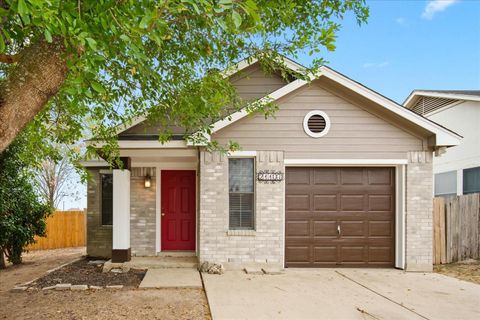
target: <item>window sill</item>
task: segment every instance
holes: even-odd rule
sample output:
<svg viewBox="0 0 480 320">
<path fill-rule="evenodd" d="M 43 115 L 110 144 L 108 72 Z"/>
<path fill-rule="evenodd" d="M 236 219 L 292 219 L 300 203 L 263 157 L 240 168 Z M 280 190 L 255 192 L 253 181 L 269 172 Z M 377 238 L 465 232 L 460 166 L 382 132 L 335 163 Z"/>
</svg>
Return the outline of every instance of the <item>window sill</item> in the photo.
<svg viewBox="0 0 480 320">
<path fill-rule="evenodd" d="M 254 230 L 228 230 L 226 234 L 228 235 L 226 236 L 254 236 L 256 235 L 256 231 Z"/>
</svg>

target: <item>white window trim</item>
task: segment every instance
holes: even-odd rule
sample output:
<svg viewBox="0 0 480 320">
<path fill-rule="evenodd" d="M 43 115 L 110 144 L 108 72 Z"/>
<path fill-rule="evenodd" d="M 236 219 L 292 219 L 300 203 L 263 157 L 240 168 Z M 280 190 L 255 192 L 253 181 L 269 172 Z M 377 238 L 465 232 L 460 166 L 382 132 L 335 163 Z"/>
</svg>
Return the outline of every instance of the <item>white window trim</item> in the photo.
<svg viewBox="0 0 480 320">
<path fill-rule="evenodd" d="M 250 232 L 249 236 L 255 236 L 256 232 L 257 223 L 256 218 L 257 220 L 257 202 L 256 195 L 257 197 L 256 182 L 256 151 L 241 151 L 237 151 L 232 154 L 240 152 L 240 155 L 235 156 L 229 154 L 228 159 L 242 158 L 246 158 L 253 159 L 253 202 L 254 200 L 253 207 L 253 229 L 230 229 L 230 200 L 229 203 L 228 212 L 228 216 L 227 235 L 231 236 L 234 235 L 241 235 L 239 234 L 246 231 Z M 228 188 L 228 197 L 230 197 L 230 193 L 229 189 L 230 187 L 229 183 L 230 183 L 229 179 L 227 180 Z M 254 156 L 250 155 L 254 153 Z"/>
<path fill-rule="evenodd" d="M 331 126 L 331 122 L 329 117 L 325 112 L 318 110 L 312 110 L 305 115 L 303 122 L 303 128 L 306 134 L 313 138 L 319 138 L 325 136 L 329 131 Z M 313 132 L 312 132 L 308 126 L 308 122 L 310 118 L 315 115 L 319 115 L 325 119 L 325 127 L 323 131 L 317 133 Z"/>
</svg>

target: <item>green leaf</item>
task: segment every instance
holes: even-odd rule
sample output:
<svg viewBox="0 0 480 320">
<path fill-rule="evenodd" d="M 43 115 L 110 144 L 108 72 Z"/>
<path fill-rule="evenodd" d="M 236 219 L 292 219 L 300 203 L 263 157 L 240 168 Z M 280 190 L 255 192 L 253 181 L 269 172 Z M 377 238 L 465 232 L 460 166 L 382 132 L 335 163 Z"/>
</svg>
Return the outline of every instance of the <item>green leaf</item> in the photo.
<svg viewBox="0 0 480 320">
<path fill-rule="evenodd" d="M 242 18 L 241 16 L 237 11 L 233 10 L 232 13 L 232 18 L 234 23 L 237 28 L 239 28 L 241 26 L 242 22 Z"/>
<path fill-rule="evenodd" d="M 130 40 L 130 39 L 127 35 L 123 34 L 120 36 L 120 40 L 121 39 L 126 42 L 129 42 Z"/>
<path fill-rule="evenodd" d="M 145 29 L 149 26 L 150 21 L 152 20 L 152 16 L 151 13 L 147 13 L 141 20 L 139 26 L 140 28 Z"/>
<path fill-rule="evenodd" d="M 84 39 L 87 41 L 87 42 L 89 46 L 92 50 L 97 50 L 97 42 L 93 39 L 88 37 Z"/>
<path fill-rule="evenodd" d="M 44 30 L 45 40 L 46 38 L 47 42 L 52 43 L 53 39 L 52 40 L 52 36 L 49 30 L 47 29 Z"/>
<path fill-rule="evenodd" d="M 91 83 L 91 87 L 96 91 L 99 93 L 104 94 L 106 92 L 102 85 L 99 83 L 95 81 L 92 81 Z"/>
<path fill-rule="evenodd" d="M 27 15 L 29 12 L 29 10 L 24 0 L 19 0 L 17 10 L 19 14 L 23 16 L 23 15 Z"/>
<path fill-rule="evenodd" d="M 0 53 L 4 52 L 5 50 L 5 43 L 2 35 L 0 35 Z"/>
</svg>

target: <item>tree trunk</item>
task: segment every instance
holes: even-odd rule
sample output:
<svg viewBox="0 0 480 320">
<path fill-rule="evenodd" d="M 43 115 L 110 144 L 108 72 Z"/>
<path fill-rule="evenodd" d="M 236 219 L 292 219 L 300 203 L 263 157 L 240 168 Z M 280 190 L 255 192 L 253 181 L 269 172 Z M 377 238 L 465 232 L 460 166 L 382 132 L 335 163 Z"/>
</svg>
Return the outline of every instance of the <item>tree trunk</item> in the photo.
<svg viewBox="0 0 480 320">
<path fill-rule="evenodd" d="M 3 248 L 0 247 L 0 269 L 4 269 L 6 268 L 6 264 L 5 259 Z"/>
<path fill-rule="evenodd" d="M 57 93 L 64 82 L 68 71 L 65 56 L 65 48 L 63 43 L 63 39 L 56 38 L 52 43 L 48 43 L 43 40 L 37 42 L 33 44 L 20 53 L 20 58 L 17 64 L 0 87 L 0 153 L 14 140 L 17 135 L 35 116 L 45 106 L 49 99 Z"/>
</svg>

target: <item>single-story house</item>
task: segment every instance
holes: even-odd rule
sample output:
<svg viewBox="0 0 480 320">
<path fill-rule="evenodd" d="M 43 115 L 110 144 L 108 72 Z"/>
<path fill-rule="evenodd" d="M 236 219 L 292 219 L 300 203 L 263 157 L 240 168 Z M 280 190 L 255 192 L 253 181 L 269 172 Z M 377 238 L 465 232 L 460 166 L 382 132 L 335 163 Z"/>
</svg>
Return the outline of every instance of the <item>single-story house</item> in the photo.
<svg viewBox="0 0 480 320">
<path fill-rule="evenodd" d="M 253 264 L 280 267 L 395 267 L 400 269 L 430 271 L 432 266 L 432 158 L 436 151 L 460 144 L 461 136 L 425 118 L 330 68 L 323 66 L 310 82 L 295 78 L 287 80 L 276 74 L 265 74 L 254 58 L 239 63 L 225 73 L 236 87 L 241 98 L 274 99 L 279 108 L 274 117 L 265 119 L 263 114 L 249 114 L 245 108 L 214 124 L 210 139 L 226 144 L 231 140 L 238 142 L 242 150 L 230 153 L 210 152 L 204 147 L 178 138 L 163 144 L 158 141 L 158 127 L 150 125 L 141 118 L 118 131 L 118 137 L 123 169 L 111 169 L 102 159 L 85 163 L 93 177 L 88 186 L 87 253 L 91 256 L 111 257 L 113 262 L 127 261 L 133 256 L 154 256 L 169 253 L 197 255 L 199 262 L 223 263 L 227 268 L 247 266 Z M 300 73 L 305 68 L 285 57 L 284 64 Z"/>
<path fill-rule="evenodd" d="M 433 164 L 434 184 L 434 196 L 446 196 L 459 195 L 480 192 L 480 90 L 414 90 L 407 98 L 404 103 L 405 107 L 439 124 L 448 127 L 463 136 L 461 145 L 451 149 L 445 154 L 434 158 Z"/>
</svg>

